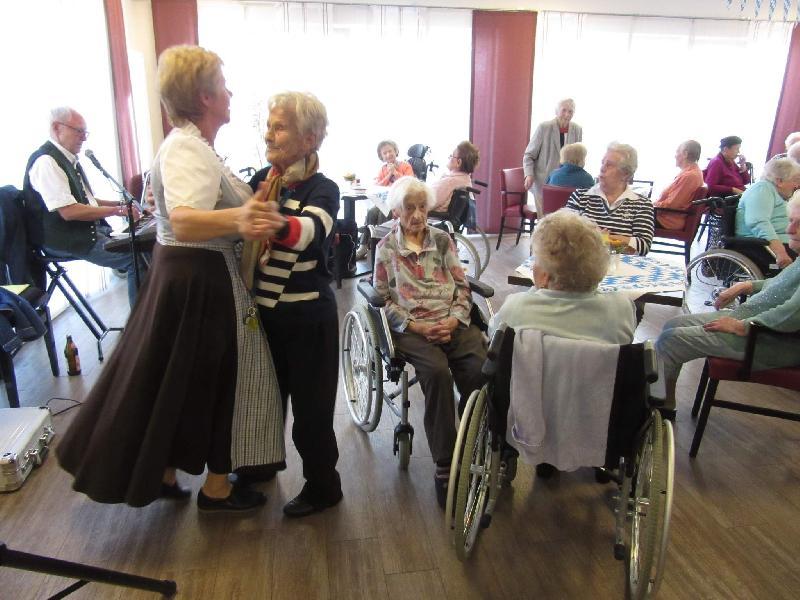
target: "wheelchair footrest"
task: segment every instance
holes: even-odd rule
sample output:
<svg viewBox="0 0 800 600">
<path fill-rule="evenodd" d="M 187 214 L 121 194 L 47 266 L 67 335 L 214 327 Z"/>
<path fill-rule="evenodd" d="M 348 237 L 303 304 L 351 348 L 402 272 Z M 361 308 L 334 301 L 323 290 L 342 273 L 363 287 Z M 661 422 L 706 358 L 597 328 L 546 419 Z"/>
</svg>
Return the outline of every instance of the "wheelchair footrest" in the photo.
<svg viewBox="0 0 800 600">
<path fill-rule="evenodd" d="M 399 440 L 401 436 L 407 435 L 409 442 L 409 451 L 413 449 L 414 428 L 408 423 L 400 423 L 394 428 L 393 445 L 393 454 L 397 454 L 399 450 Z"/>
</svg>

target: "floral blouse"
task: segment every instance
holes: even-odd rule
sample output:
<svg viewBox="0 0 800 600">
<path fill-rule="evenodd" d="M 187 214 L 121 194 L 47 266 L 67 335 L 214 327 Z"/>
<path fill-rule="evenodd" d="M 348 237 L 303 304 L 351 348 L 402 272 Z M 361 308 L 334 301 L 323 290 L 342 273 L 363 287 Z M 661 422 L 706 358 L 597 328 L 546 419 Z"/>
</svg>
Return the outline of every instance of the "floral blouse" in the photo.
<svg viewBox="0 0 800 600">
<path fill-rule="evenodd" d="M 396 331 L 404 331 L 411 320 L 434 323 L 451 316 L 456 318 L 464 327 L 469 326 L 472 301 L 469 286 L 453 242 L 447 233 L 429 226 L 420 252 L 408 248 L 399 222 L 384 239 L 378 244 L 374 278 L 374 285 L 377 292 L 387 300 L 386 312 L 390 327 Z"/>
</svg>

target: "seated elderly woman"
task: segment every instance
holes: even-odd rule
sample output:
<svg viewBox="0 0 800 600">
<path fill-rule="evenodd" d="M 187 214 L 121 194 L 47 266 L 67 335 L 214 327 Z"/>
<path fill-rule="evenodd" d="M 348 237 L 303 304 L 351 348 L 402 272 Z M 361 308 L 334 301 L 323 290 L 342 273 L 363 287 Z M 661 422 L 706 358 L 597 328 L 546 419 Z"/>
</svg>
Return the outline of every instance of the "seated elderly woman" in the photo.
<svg viewBox="0 0 800 600">
<path fill-rule="evenodd" d="M 383 163 L 379 172 L 374 181 L 375 185 L 382 186 L 389 186 L 402 177 L 414 175 L 412 167 L 408 162 L 399 160 L 399 149 L 397 143 L 391 140 L 381 140 L 377 147 L 378 157 Z M 360 260 L 366 257 L 368 253 L 370 234 L 369 226 L 375 226 L 390 220 L 390 216 L 385 216 L 376 205 L 368 210 L 361 236 L 361 242 L 355 257 Z"/>
<path fill-rule="evenodd" d="M 762 179 L 748 188 L 740 198 L 736 213 L 736 235 L 740 236 L 760 238 L 769 241 L 769 247 L 743 248 L 736 249 L 748 256 L 766 273 L 770 264 L 777 263 L 780 268 L 788 267 L 797 255 L 788 245 L 789 236 L 786 232 L 788 221 L 786 202 L 800 186 L 800 165 L 788 158 L 773 158 L 765 166 Z"/>
<path fill-rule="evenodd" d="M 602 229 L 607 230 L 611 244 L 619 248 L 623 253 L 645 255 L 649 251 L 652 241 L 654 229 L 654 214 L 651 202 L 633 191 L 629 184 L 637 167 L 637 154 L 634 148 L 626 144 L 611 142 L 602 161 L 597 184 L 588 189 L 576 190 L 569 198 L 566 208 L 589 218 Z"/>
<path fill-rule="evenodd" d="M 460 142 L 450 155 L 447 165 L 448 172 L 430 184 L 435 194 L 436 203 L 432 211 L 439 212 L 447 212 L 452 194 L 454 190 L 467 187 L 473 185 L 471 176 L 479 162 L 479 150 L 469 140 Z"/>
<path fill-rule="evenodd" d="M 779 331 L 794 331 L 800 329 L 800 262 L 795 261 L 771 280 L 738 282 L 720 294 L 715 305 L 719 312 L 684 315 L 668 320 L 656 342 L 656 349 L 663 362 L 668 407 L 675 407 L 676 384 L 682 364 L 697 358 L 711 356 L 736 359 L 744 358 L 746 337 L 750 324 L 757 323 Z M 755 352 L 754 365 L 756 369 L 774 368 L 799 364 L 800 360 L 800 347 L 794 339 L 786 339 L 773 336 L 759 336 Z M 800 250 L 800 200 L 792 199 L 789 203 L 789 223 L 787 229 L 789 244 L 794 251 Z M 754 293 L 747 301 L 731 311 L 719 311 L 740 296 Z"/>
<path fill-rule="evenodd" d="M 432 457 L 436 464 L 435 483 L 438 503 L 443 507 L 446 499 L 450 465 L 456 437 L 453 379 L 461 396 L 465 398 L 482 385 L 481 368 L 486 356 L 486 345 L 480 330 L 469 321 L 472 301 L 469 287 L 452 240 L 446 233 L 428 225 L 427 216 L 436 199 L 428 185 L 412 177 L 402 177 L 392 187 L 389 194 L 389 204 L 399 221 L 378 245 L 373 283 L 378 293 L 387 299 L 386 312 L 396 348 L 414 367 L 425 397 L 424 425 Z"/>
<path fill-rule="evenodd" d="M 533 233 L 532 250 L 535 259 L 533 271 L 535 287 L 527 291 L 509 295 L 490 323 L 490 330 L 504 323 L 515 329 L 532 328 L 554 336 L 613 344 L 627 344 L 632 342 L 636 324 L 634 303 L 622 293 L 599 293 L 597 287 L 607 272 L 609 255 L 601 234 L 592 221 L 563 209 L 547 216 L 538 223 Z M 539 477 L 547 478 L 555 472 L 555 467 L 547 463 L 541 463 L 535 468 Z"/>
<path fill-rule="evenodd" d="M 546 183 L 554 186 L 583 189 L 592 187 L 594 184 L 594 179 L 584 168 L 587 151 L 585 146 L 579 142 L 562 146 L 560 153 L 560 166 L 549 174 Z"/>
<path fill-rule="evenodd" d="M 739 153 L 743 139 L 737 136 L 728 136 L 720 140 L 720 152 L 709 163 L 704 171 L 704 178 L 708 188 L 708 196 L 723 196 L 743 194 L 746 185 L 750 183 L 750 175 L 746 165 L 746 158 Z"/>
</svg>

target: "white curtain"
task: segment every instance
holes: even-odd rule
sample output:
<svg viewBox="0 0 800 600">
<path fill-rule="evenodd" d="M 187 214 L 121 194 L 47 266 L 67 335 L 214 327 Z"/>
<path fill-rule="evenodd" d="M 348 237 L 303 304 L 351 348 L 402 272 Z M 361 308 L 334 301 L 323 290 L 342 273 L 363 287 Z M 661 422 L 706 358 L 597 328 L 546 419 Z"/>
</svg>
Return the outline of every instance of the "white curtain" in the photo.
<svg viewBox="0 0 800 600">
<path fill-rule="evenodd" d="M 2 95 L 3 132 L 0 147 L 0 185 L 12 184 L 21 189 L 28 157 L 49 137 L 49 110 L 62 105 L 72 106 L 84 116 L 91 134 L 82 149 L 92 149 L 109 172 L 119 174 L 116 130 L 105 14 L 102 0 L 27 0 L 0 3 L 0 80 L 6 83 Z M 85 294 L 90 295 L 104 289 L 107 282 L 107 270 L 81 261 L 69 265 L 69 271 L 78 286 Z M 104 177 L 84 158 L 85 170 L 97 197 L 112 200 L 117 199 Z M 56 313 L 65 303 L 56 298 L 50 307 Z"/>
<path fill-rule="evenodd" d="M 313 92 L 326 105 L 330 126 L 320 153 L 321 171 L 335 180 L 347 172 L 354 172 L 364 182 L 370 182 L 381 168 L 375 147 L 385 137 L 397 141 L 403 158 L 410 145 L 420 143 L 430 146 L 438 164 L 444 165 L 451 150 L 462 140 L 469 137 L 471 74 L 471 12 L 467 10 L 305 3 L 198 0 L 199 44 L 217 52 L 225 62 L 225 75 L 232 94 L 232 122 L 221 130 L 215 146 L 233 168 L 265 164 L 263 137 L 267 99 L 274 93 L 291 89 Z"/>
<path fill-rule="evenodd" d="M 577 105 L 574 120 L 584 127 L 584 141 L 588 147 L 587 170 L 596 176 L 607 143 L 614 140 L 632 144 L 638 151 L 640 165 L 635 178 L 655 180 L 657 190 L 667 186 L 677 172 L 674 162 L 674 151 L 682 140 L 694 139 L 702 144 L 701 168 L 717 153 L 720 138 L 734 134 L 743 138 L 742 152 L 760 174 L 765 160 L 783 78 L 792 24 L 744 21 L 615 16 L 544 12 L 538 16 L 534 73 L 532 127 L 554 116 L 554 106 L 561 97 L 574 97 Z"/>
</svg>

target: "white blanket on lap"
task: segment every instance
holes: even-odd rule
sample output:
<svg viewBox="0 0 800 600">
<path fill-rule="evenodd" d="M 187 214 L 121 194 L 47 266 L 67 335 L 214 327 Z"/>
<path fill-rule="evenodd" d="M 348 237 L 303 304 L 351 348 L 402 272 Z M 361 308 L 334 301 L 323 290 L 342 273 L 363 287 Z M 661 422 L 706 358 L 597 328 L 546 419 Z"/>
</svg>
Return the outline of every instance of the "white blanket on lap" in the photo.
<svg viewBox="0 0 800 600">
<path fill-rule="evenodd" d="M 533 329 L 517 330 L 514 343 L 507 441 L 519 450 L 524 460 L 530 464 L 549 463 L 564 471 L 571 471 L 583 466 L 603 466 L 605 459 L 609 418 L 613 394 L 620 346 L 595 342 L 554 337 Z"/>
</svg>

